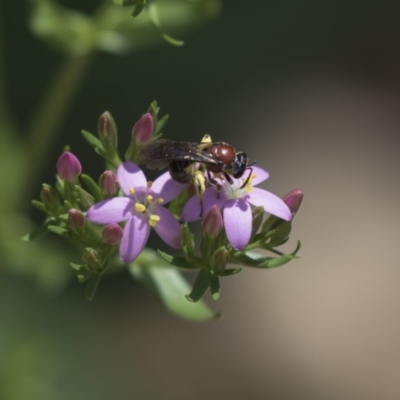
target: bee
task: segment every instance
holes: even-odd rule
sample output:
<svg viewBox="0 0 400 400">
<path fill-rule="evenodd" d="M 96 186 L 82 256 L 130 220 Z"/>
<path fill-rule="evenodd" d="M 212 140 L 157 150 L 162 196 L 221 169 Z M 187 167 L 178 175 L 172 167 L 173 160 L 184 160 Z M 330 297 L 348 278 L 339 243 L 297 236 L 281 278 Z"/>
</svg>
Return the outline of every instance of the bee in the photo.
<svg viewBox="0 0 400 400">
<path fill-rule="evenodd" d="M 214 178 L 211 173 L 218 177 L 224 177 L 228 183 L 233 184 L 232 177 L 237 178 L 241 178 L 246 170 L 250 168 L 250 172 L 242 187 L 246 185 L 251 176 L 252 170 L 248 163 L 248 158 L 245 152 L 236 152 L 233 146 L 225 142 L 212 142 L 210 135 L 205 135 L 201 142 L 185 142 L 173 141 L 162 139 L 150 142 L 143 147 L 141 155 L 141 162 L 151 169 L 160 169 L 168 167 L 171 177 L 176 181 L 180 183 L 193 183 L 200 199 L 206 188 L 206 180 L 205 173 L 209 183 L 219 186 L 218 182 Z"/>
</svg>

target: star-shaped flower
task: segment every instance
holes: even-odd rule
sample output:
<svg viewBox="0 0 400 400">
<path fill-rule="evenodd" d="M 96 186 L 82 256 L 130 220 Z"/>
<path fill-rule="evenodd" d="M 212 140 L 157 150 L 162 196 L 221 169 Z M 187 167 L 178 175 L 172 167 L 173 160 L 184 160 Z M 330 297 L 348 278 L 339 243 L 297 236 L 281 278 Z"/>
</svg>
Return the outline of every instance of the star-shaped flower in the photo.
<svg viewBox="0 0 400 400">
<path fill-rule="evenodd" d="M 261 188 L 253 187 L 267 179 L 269 176 L 268 172 L 258 167 L 254 166 L 250 179 L 246 173 L 239 179 L 232 178 L 234 184 L 230 184 L 225 180 L 221 180 L 222 182 L 220 189 L 213 185 L 207 188 L 202 198 L 203 206 L 203 211 L 201 214 L 201 205 L 198 197 L 194 196 L 187 202 L 183 210 L 182 215 L 183 220 L 188 221 L 198 220 L 207 214 L 210 209 L 215 205 L 223 210 L 223 218 L 227 237 L 232 247 L 237 250 L 242 249 L 247 245 L 251 238 L 252 224 L 252 214 L 250 205 L 263 207 L 265 211 L 290 222 L 292 216 L 291 211 L 284 201 L 275 195 Z M 244 187 L 241 186 L 249 179 Z"/>
<path fill-rule="evenodd" d="M 125 197 L 116 197 L 101 201 L 93 205 L 87 212 L 86 216 L 88 221 L 98 224 L 118 223 L 123 221 L 127 221 L 124 229 L 119 251 L 121 260 L 127 263 L 131 262 L 141 253 L 147 242 L 152 226 L 159 236 L 171 247 L 180 248 L 180 225 L 170 211 L 162 206 L 170 201 L 183 190 L 183 185 L 174 181 L 167 171 L 153 182 L 147 181 L 144 174 L 138 166 L 128 161 L 120 164 L 117 173 L 117 178 Z"/>
</svg>

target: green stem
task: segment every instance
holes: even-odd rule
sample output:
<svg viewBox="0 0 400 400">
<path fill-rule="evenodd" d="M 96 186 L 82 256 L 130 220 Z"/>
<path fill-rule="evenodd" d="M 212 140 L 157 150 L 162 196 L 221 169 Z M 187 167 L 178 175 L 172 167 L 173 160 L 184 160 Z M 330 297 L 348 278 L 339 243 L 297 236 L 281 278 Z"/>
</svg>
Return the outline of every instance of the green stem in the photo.
<svg viewBox="0 0 400 400">
<path fill-rule="evenodd" d="M 72 57 L 66 60 L 53 80 L 48 91 L 39 105 L 29 126 L 27 136 L 26 157 L 26 179 L 22 187 L 25 194 L 27 193 L 31 194 L 36 186 L 48 159 L 48 155 L 59 132 L 59 128 L 66 117 L 69 107 L 84 75 L 88 69 L 95 53 L 95 47 L 94 49 L 86 55 L 81 57 Z M 95 22 L 100 20 L 107 11 L 111 4 L 111 0 L 102 0 L 94 13 L 93 19 Z M 21 199 L 26 198 L 26 196 L 20 196 Z"/>
<path fill-rule="evenodd" d="M 28 129 L 26 149 L 26 184 L 22 186 L 25 193 L 32 193 L 33 189 L 37 184 L 37 180 L 42 173 L 52 147 L 57 136 L 59 127 L 65 118 L 69 107 L 75 94 L 80 82 L 89 66 L 93 55 L 88 55 L 84 57 L 67 59 L 53 80 L 48 91 L 38 108 Z"/>
</svg>

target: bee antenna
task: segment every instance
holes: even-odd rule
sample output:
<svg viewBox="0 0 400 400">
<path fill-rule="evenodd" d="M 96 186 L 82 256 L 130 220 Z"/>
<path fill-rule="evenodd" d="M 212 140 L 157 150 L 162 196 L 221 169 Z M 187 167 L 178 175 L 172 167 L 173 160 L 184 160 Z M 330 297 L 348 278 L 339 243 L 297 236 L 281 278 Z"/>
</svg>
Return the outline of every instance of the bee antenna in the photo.
<svg viewBox="0 0 400 400">
<path fill-rule="evenodd" d="M 259 160 L 255 160 L 250 164 L 248 164 L 247 168 L 250 168 L 255 165 L 258 161 Z"/>
</svg>

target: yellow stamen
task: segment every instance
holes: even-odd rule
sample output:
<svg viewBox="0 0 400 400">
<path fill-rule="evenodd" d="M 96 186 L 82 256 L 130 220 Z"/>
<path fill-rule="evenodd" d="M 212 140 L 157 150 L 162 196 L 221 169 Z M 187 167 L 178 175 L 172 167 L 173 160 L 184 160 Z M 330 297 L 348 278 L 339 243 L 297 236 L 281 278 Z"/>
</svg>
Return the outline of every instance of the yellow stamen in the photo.
<svg viewBox="0 0 400 400">
<path fill-rule="evenodd" d="M 151 204 L 153 200 L 153 196 L 151 195 L 147 195 L 147 199 L 148 203 L 150 203 Z"/>
<path fill-rule="evenodd" d="M 160 204 L 164 202 L 164 199 L 163 198 L 159 198 L 155 201 Z"/>
<path fill-rule="evenodd" d="M 154 214 L 150 216 L 149 221 L 149 225 L 153 227 L 155 227 L 160 220 L 160 216 L 156 215 L 155 216 Z"/>
<path fill-rule="evenodd" d="M 135 211 L 142 213 L 146 210 L 146 208 L 143 204 L 139 203 L 136 203 L 135 206 Z"/>
<path fill-rule="evenodd" d="M 136 191 L 132 188 L 129 188 L 129 192 L 130 194 L 134 194 L 135 192 Z"/>
<path fill-rule="evenodd" d="M 153 182 L 152 181 L 148 181 L 147 183 L 147 187 L 150 188 L 152 187 Z"/>
</svg>

